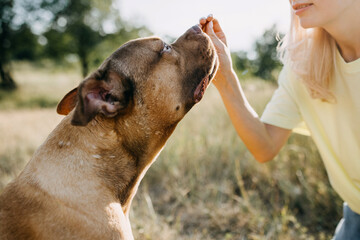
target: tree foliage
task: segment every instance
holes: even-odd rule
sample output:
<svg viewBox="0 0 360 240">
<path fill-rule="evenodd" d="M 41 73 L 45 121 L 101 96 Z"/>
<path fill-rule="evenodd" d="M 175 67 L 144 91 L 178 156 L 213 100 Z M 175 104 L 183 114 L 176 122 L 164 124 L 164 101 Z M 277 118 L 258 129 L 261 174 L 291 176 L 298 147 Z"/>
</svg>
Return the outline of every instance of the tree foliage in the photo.
<svg viewBox="0 0 360 240">
<path fill-rule="evenodd" d="M 0 4 L 0 87 L 4 89 L 15 89 L 16 85 L 10 73 L 10 70 L 8 64 L 12 58 L 11 53 L 12 44 L 11 43 L 11 39 L 13 32 L 10 26 L 14 16 L 14 14 L 12 10 L 13 6 L 13 0 L 3 0 Z"/>
<path fill-rule="evenodd" d="M 87 75 L 91 68 L 98 64 L 108 55 L 123 43 L 129 39 L 138 37 L 142 34 L 151 34 L 145 27 L 135 27 L 121 19 L 119 12 L 115 5 L 115 0 L 1 0 L 0 9 L 0 88 L 7 89 L 14 89 L 16 85 L 10 73 L 10 63 L 14 60 L 38 60 L 44 58 L 52 59 L 60 63 L 66 60 L 69 55 L 76 56 L 80 64 L 83 76 Z"/>
<path fill-rule="evenodd" d="M 255 46 L 256 58 L 254 62 L 255 68 L 254 75 L 260 77 L 264 79 L 274 80 L 272 74 L 273 70 L 281 66 L 281 64 L 277 56 L 277 47 L 278 43 L 276 26 L 275 25 L 269 29 L 264 32 L 261 38 L 256 41 Z"/>
<path fill-rule="evenodd" d="M 69 53 L 77 56 L 80 62 L 82 70 L 82 75 L 85 77 L 88 73 L 90 68 L 97 63 L 101 62 L 104 58 L 98 59 L 105 54 L 108 54 L 121 44 L 133 37 L 139 37 L 139 32 L 146 30 L 144 27 L 136 28 L 124 22 L 119 15 L 117 9 L 113 8 L 114 0 L 82 0 L 78 1 L 72 0 L 67 3 L 61 10 L 56 12 L 50 28 L 44 35 L 48 42 L 44 49 L 44 53 L 46 56 L 56 60 L 63 60 Z M 102 48 L 103 52 L 97 52 L 99 57 L 95 57 L 94 53 L 98 48 Z M 119 40 L 116 45 L 108 40 L 114 39 Z M 110 26 L 111 30 L 106 30 Z M 103 47 L 106 42 L 107 47 Z"/>
<path fill-rule="evenodd" d="M 235 69 L 242 74 L 246 74 L 248 73 L 266 80 L 274 81 L 273 71 L 277 69 L 282 65 L 277 55 L 277 51 L 278 39 L 283 37 L 283 35 L 278 33 L 275 24 L 270 29 L 266 29 L 261 37 L 256 40 L 254 46 L 254 58 L 249 58 L 248 53 L 244 51 L 235 52 L 232 55 L 233 60 Z"/>
<path fill-rule="evenodd" d="M 145 27 L 135 27 L 129 23 L 123 21 L 115 5 L 115 0 L 1 0 L 0 9 L 0 88 L 7 89 L 13 89 L 17 86 L 11 75 L 10 63 L 14 60 L 28 60 L 32 61 L 46 58 L 54 60 L 59 63 L 66 61 L 71 56 L 80 62 L 82 75 L 85 77 L 91 69 L 98 65 L 112 52 L 122 44 L 130 39 L 151 34 Z M 250 74 L 268 80 L 273 80 L 273 71 L 281 65 L 277 57 L 276 50 L 277 42 L 276 37 L 277 31 L 275 25 L 269 29 L 254 43 L 254 58 L 249 58 L 248 53 L 243 51 L 237 52 L 232 54 L 235 69 L 243 75 Z"/>
</svg>

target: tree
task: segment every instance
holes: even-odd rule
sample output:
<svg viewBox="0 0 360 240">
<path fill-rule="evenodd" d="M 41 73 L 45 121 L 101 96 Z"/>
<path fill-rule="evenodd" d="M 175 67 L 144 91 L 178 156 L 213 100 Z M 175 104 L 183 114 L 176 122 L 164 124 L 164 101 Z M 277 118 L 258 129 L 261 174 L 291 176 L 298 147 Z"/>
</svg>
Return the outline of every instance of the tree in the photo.
<svg viewBox="0 0 360 240">
<path fill-rule="evenodd" d="M 236 52 L 232 53 L 232 59 L 234 67 L 237 73 L 243 75 L 247 75 L 247 73 L 252 73 L 252 62 L 248 57 L 248 56 L 247 52 L 243 51 L 238 51 L 240 52 Z"/>
<path fill-rule="evenodd" d="M 52 19 L 44 20 L 43 16 L 45 11 L 41 6 L 54 6 L 58 7 L 60 3 L 65 2 L 61 0 L 46 0 L 44 1 L 40 0 L 36 1 L 26 0 L 1 0 L 0 7 L 0 89 L 11 90 L 16 89 L 16 84 L 10 72 L 10 64 L 12 60 L 33 60 L 38 57 L 39 51 L 38 37 L 32 31 L 31 26 L 37 21 L 42 23 L 44 27 Z"/>
<path fill-rule="evenodd" d="M 256 57 L 253 62 L 253 66 L 255 67 L 254 71 L 254 75 L 260 77 L 264 79 L 275 80 L 272 74 L 273 70 L 281 66 L 281 62 L 279 60 L 277 56 L 277 49 L 278 41 L 276 37 L 278 33 L 276 29 L 276 25 L 273 25 L 271 28 L 265 31 L 261 38 L 258 39 L 255 43 L 255 47 Z"/>
<path fill-rule="evenodd" d="M 52 23 L 51 29 L 43 35 L 49 40 L 45 50 L 48 56 L 54 59 L 64 58 L 67 54 L 72 53 L 77 55 L 81 64 L 82 74 L 85 78 L 89 70 L 89 62 L 88 57 L 90 52 L 102 39 L 102 37 L 97 29 L 93 29 L 88 25 L 86 20 L 94 9 L 92 7 L 93 1 L 80 1 L 70 0 L 59 12 L 55 13 L 54 21 Z M 108 4 L 112 1 L 104 1 L 104 3 Z"/>
<path fill-rule="evenodd" d="M 247 52 L 243 51 L 236 52 L 232 53 L 232 57 L 235 70 L 242 75 L 249 73 L 253 75 L 261 78 L 265 80 L 275 80 L 273 75 L 273 71 L 281 66 L 281 63 L 278 58 L 277 53 L 278 38 L 282 38 L 283 34 L 277 32 L 276 25 L 274 25 L 269 29 L 265 30 L 261 37 L 257 39 L 254 45 L 254 54 L 254 58 L 249 59 Z"/>
<path fill-rule="evenodd" d="M 115 44 L 107 39 L 121 39 L 121 41 L 116 41 L 115 43 L 121 43 L 135 37 L 139 37 L 139 32 L 146 28 L 135 28 L 129 24 L 124 23 L 120 17 L 117 10 L 113 8 L 113 0 L 69 0 L 67 4 L 61 10 L 56 13 L 50 29 L 43 34 L 48 39 L 48 43 L 45 47 L 45 54 L 54 59 L 62 59 L 69 54 L 75 54 L 79 60 L 84 78 L 88 73 L 94 62 L 99 62 L 99 57 L 95 57 L 94 51 L 101 47 L 104 50 L 104 42 L 111 47 Z M 108 54 L 115 49 L 113 47 L 110 51 L 98 51 L 96 54 L 100 56 L 105 53 Z M 106 26 L 110 26 L 113 28 L 112 31 L 105 31 Z"/>
<path fill-rule="evenodd" d="M 0 5 L 0 88 L 10 90 L 17 88 L 15 82 L 10 73 L 9 64 L 11 57 L 11 37 L 12 31 L 10 25 L 14 16 L 13 7 L 13 0 L 2 0 L 2 3 Z"/>
<path fill-rule="evenodd" d="M 80 63 L 83 76 L 87 75 L 91 67 L 96 63 L 102 62 L 104 58 L 118 47 L 122 43 L 132 38 L 139 37 L 140 32 L 149 32 L 146 28 L 142 27 L 136 28 L 130 24 L 123 22 L 118 13 L 119 11 L 116 7 L 115 0 L 1 0 L 0 9 L 0 88 L 7 89 L 15 89 L 16 85 L 10 73 L 10 62 L 13 60 L 37 60 L 44 57 L 53 59 L 59 62 L 64 61 L 69 54 L 76 55 Z"/>
<path fill-rule="evenodd" d="M 37 36 L 33 34 L 30 28 L 27 24 L 22 24 L 18 29 L 14 30 L 13 30 L 11 38 L 11 59 L 16 60 L 28 60 L 32 61 L 36 59 L 38 57 L 39 51 L 39 46 L 37 38 Z"/>
</svg>

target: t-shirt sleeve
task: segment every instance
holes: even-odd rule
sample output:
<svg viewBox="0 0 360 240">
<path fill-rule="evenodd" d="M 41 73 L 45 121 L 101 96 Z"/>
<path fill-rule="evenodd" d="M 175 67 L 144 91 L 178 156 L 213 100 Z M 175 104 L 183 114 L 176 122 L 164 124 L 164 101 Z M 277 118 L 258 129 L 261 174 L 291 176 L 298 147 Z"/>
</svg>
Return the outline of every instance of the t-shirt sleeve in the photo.
<svg viewBox="0 0 360 240">
<path fill-rule="evenodd" d="M 273 125 L 279 127 L 291 130 L 298 126 L 302 122 L 302 118 L 297 104 L 294 98 L 294 94 L 292 90 L 291 81 L 290 77 L 294 77 L 294 75 L 289 73 L 289 70 L 284 67 L 279 76 L 279 80 L 278 81 L 279 85 L 277 89 L 274 93 L 270 101 L 267 105 L 261 117 L 261 121 L 265 123 Z"/>
</svg>

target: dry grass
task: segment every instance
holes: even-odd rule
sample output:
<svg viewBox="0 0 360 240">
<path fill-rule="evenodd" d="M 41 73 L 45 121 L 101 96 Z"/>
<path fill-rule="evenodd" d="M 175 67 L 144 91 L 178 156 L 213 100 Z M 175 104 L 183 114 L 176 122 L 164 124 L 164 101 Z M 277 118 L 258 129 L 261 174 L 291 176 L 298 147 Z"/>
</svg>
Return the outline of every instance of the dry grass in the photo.
<svg viewBox="0 0 360 240">
<path fill-rule="evenodd" d="M 0 111 L 0 130 L 1 134 L 0 147 L 0 189 L 3 189 L 6 184 L 17 175 L 31 157 L 35 149 L 40 146 L 52 129 L 58 124 L 62 117 L 56 114 L 55 109 L 38 109 L 34 110 L 18 110 L 14 111 L 12 110 Z"/>
<path fill-rule="evenodd" d="M 151 167 L 144 179 L 135 198 L 130 216 L 135 239 L 163 240 L 168 239 L 191 240 L 206 239 L 330 239 L 341 212 L 341 201 L 329 185 L 320 157 L 313 143 L 308 137 L 293 135 L 287 144 L 275 160 L 266 164 L 258 164 L 248 152 L 236 134 L 215 88 L 210 87 L 203 101 L 195 106 L 179 125 L 155 164 Z M 6 95 L 0 102 L 0 152 L 0 193 L 3 186 L 16 176 L 30 158 L 33 152 L 42 142 L 51 130 L 62 118 L 55 113 L 54 108 L 25 110 L 23 106 L 18 104 L 19 99 Z M 16 75 L 21 85 L 21 102 L 38 94 L 42 98 L 59 100 L 66 92 L 76 85 L 80 77 L 72 72 L 52 72 L 48 70 L 39 70 L 26 66 L 20 68 Z M 258 80 L 248 80 L 243 83 L 248 99 L 260 114 L 275 87 Z"/>
<path fill-rule="evenodd" d="M 73 70 L 69 71 L 67 70 L 54 68 L 53 64 L 44 63 L 40 70 L 34 72 L 34 66 L 27 63 L 20 62 L 13 65 L 14 77 L 18 85 L 17 91 L 8 93 L 0 90 L 0 110 L 11 109 L 18 109 L 20 108 L 25 109 L 43 107 L 47 108 L 56 106 L 58 102 L 66 93 L 79 84 L 82 79 L 79 73 Z M 40 69 L 37 66 L 36 69 Z"/>
</svg>

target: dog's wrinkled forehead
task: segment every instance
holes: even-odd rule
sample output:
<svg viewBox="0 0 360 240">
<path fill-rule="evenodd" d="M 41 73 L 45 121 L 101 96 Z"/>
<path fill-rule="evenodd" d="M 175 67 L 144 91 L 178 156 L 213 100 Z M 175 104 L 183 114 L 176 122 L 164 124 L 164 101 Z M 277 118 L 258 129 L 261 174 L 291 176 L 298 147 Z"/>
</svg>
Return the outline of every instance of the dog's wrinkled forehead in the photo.
<svg viewBox="0 0 360 240">
<path fill-rule="evenodd" d="M 109 57 L 105 63 L 109 67 L 118 72 L 120 72 L 125 75 L 134 78 L 140 77 L 145 75 L 156 65 L 160 58 L 160 53 L 164 46 L 164 42 L 160 38 L 156 38 L 146 38 L 134 40 L 127 43 L 123 45 Z"/>
</svg>

